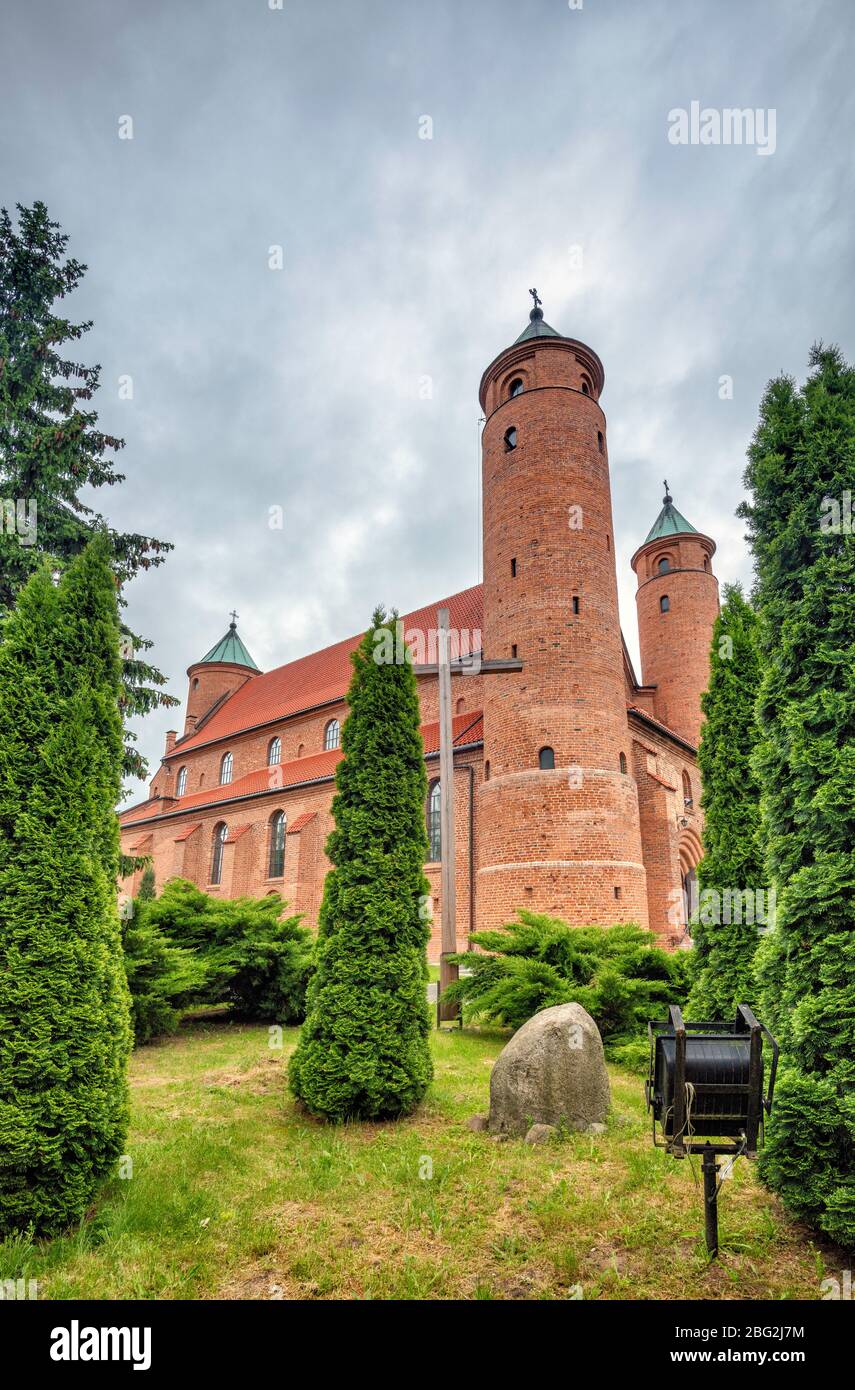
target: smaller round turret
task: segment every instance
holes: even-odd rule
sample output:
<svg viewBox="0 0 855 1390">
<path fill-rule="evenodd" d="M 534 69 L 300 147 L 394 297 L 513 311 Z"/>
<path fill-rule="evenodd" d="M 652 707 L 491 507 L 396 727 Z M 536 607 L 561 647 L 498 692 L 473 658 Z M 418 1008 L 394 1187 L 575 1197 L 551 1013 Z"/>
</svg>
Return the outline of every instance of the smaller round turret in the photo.
<svg viewBox="0 0 855 1390">
<path fill-rule="evenodd" d="M 261 673 L 238 635 L 236 624 L 237 614 L 233 612 L 228 631 L 205 656 L 188 668 L 189 685 L 184 735 L 191 733 L 199 721 L 224 695 L 232 694 L 249 679 Z"/>
<path fill-rule="evenodd" d="M 671 729 L 697 747 L 702 723 L 701 696 L 708 686 L 712 628 L 719 611 L 718 584 L 710 565 L 716 546 L 710 537 L 698 532 L 675 507 L 666 480 L 662 511 L 631 561 L 638 583 L 636 598 L 643 684 L 655 686 L 654 704 L 656 716 Z"/>
</svg>

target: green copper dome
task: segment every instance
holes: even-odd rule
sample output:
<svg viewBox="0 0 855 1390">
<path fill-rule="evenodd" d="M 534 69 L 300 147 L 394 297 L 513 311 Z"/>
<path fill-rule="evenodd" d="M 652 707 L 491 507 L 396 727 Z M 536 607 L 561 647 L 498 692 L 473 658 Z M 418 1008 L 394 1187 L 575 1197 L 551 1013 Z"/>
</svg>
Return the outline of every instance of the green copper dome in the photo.
<svg viewBox="0 0 855 1390">
<path fill-rule="evenodd" d="M 244 666 L 257 671 L 259 670 L 237 633 L 236 624 L 233 618 L 228 631 L 209 652 L 200 659 L 200 663 L 229 663 Z"/>
<path fill-rule="evenodd" d="M 662 509 L 643 543 L 645 545 L 654 540 L 670 536 L 688 533 L 698 533 L 695 529 L 675 507 L 666 482 L 665 486 L 666 490 Z"/>
</svg>

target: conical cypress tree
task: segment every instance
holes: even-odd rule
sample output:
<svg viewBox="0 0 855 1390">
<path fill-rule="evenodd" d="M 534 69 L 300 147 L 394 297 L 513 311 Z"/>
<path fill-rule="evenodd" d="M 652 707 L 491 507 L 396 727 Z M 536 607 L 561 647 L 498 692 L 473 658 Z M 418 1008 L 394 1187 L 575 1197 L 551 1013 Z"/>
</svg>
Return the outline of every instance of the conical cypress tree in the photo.
<svg viewBox="0 0 855 1390">
<path fill-rule="evenodd" d="M 691 929 L 695 945 L 689 957 L 693 984 L 688 1004 L 688 1016 L 697 1019 L 732 1018 L 738 1003 L 754 1003 L 755 987 L 752 964 L 757 945 L 757 905 L 765 920 L 769 899 L 757 900 L 756 891 L 765 892 L 766 879 L 760 831 L 760 790 L 750 762 L 757 743 L 755 709 L 760 673 L 756 615 L 737 584 L 723 589 L 723 605 L 713 629 L 710 682 L 701 700 L 704 717 L 699 752 L 705 825 L 703 834 L 704 856 L 698 867 L 699 908 Z M 751 921 L 741 894 L 750 893 Z"/>
<path fill-rule="evenodd" d="M 426 781 L 417 685 L 410 661 L 385 660 L 395 649 L 396 621 L 376 611 L 372 625 L 353 657 L 354 670 L 348 697 L 350 710 L 341 735 L 344 758 L 337 768 L 337 790 L 332 807 L 336 825 L 326 844 L 333 867 L 327 876 L 320 915 L 316 972 L 309 990 L 306 1022 L 289 1070 L 291 1089 L 311 1112 L 332 1120 L 389 1118 L 410 1113 L 422 1099 L 433 1074 L 429 1046 L 430 1019 L 426 997 L 428 929 L 422 909 L 430 888 L 422 869 L 428 850 L 425 822 Z"/>
<path fill-rule="evenodd" d="M 122 733 L 119 706 L 121 671 L 116 590 L 106 539 L 98 538 L 71 564 L 57 589 L 45 565 L 32 576 L 4 626 L 0 652 L 0 1229 L 53 1232 L 80 1218 L 123 1147 L 128 1119 L 126 1068 L 130 1044 L 129 1000 L 122 959 L 115 886 L 118 861 L 118 833 L 115 812 L 121 781 Z"/>
<path fill-rule="evenodd" d="M 855 1244 L 855 547 L 851 511 L 855 479 L 855 373 L 836 349 L 814 348 L 810 376 L 801 390 L 787 376 L 771 382 L 766 391 L 745 477 L 752 498 L 740 510 L 747 519 L 757 570 L 756 592 L 764 669 L 758 703 L 760 735 L 755 766 L 761 785 L 768 868 L 778 891 L 777 926 L 758 950 L 764 1015 L 784 1046 L 784 1065 L 759 1171 L 794 1211 L 845 1245 Z"/>
</svg>

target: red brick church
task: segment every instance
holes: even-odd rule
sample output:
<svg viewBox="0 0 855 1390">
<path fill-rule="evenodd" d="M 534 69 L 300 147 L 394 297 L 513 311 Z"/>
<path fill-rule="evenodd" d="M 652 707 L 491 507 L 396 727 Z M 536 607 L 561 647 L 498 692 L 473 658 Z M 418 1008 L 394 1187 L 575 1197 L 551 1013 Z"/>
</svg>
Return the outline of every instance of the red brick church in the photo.
<svg viewBox="0 0 855 1390">
<path fill-rule="evenodd" d="M 447 606 L 452 635 L 471 669 L 452 680 L 458 943 L 462 949 L 471 930 L 500 924 L 522 907 L 585 923 L 639 922 L 673 945 L 684 936 L 685 903 L 701 853 L 700 786 L 696 753 L 718 588 L 711 564 L 716 544 L 684 519 L 666 490 L 663 508 L 634 555 L 642 679 L 633 670 L 619 622 L 602 365 L 593 349 L 550 328 L 536 296 L 528 327 L 486 367 L 478 392 L 483 414 L 483 583 L 405 616 L 403 632 L 421 660 L 431 660 L 439 607 Z M 226 635 L 190 668 L 184 730 L 167 734 L 165 751 L 147 800 L 120 815 L 123 851 L 152 858 L 158 887 L 178 874 L 223 897 L 278 891 L 315 925 L 328 861 L 324 854 L 350 667 L 358 635 L 264 673 L 257 668 L 232 621 Z M 440 835 L 437 677 L 419 676 L 429 793 L 425 810 L 431 851 L 426 869 L 435 896 L 431 958 L 439 956 Z M 520 670 L 482 673 L 480 658 L 520 660 Z M 122 884 L 125 893 L 137 890 L 139 872 Z"/>
</svg>

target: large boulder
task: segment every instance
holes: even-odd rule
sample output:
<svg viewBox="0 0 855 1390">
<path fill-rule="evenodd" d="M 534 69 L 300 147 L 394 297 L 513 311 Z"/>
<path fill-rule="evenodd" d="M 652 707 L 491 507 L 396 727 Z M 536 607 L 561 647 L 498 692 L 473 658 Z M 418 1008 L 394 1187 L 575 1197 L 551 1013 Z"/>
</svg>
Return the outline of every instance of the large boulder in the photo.
<svg viewBox="0 0 855 1390">
<path fill-rule="evenodd" d="M 534 1015 L 516 1032 L 500 1054 L 491 1072 L 489 1129 L 494 1134 L 525 1135 L 535 1123 L 580 1131 L 604 1122 L 609 1108 L 610 1093 L 601 1037 L 592 1017 L 578 1004 L 570 1003 L 547 1008 Z"/>
</svg>

